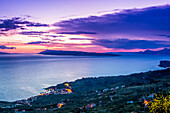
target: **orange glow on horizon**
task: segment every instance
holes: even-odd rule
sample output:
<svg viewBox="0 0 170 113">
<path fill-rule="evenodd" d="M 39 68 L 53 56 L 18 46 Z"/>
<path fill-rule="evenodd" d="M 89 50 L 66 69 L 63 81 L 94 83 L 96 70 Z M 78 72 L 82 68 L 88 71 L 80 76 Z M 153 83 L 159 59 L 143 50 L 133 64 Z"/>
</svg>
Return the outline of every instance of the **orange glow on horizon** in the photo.
<svg viewBox="0 0 170 113">
<path fill-rule="evenodd" d="M 107 48 L 100 46 L 92 45 L 82 46 L 74 45 L 66 46 L 68 45 L 63 45 L 63 47 L 52 46 L 48 45 L 50 46 L 38 45 L 27 45 L 19 44 L 21 45 L 13 44 L 15 45 L 9 44 L 5 45 L 8 47 L 16 47 L 16 49 L 0 49 L 0 52 L 15 53 L 38 53 L 45 50 L 49 49 L 50 50 L 56 50 L 71 51 L 77 51 L 92 52 L 102 53 L 107 52 L 135 52 L 144 51 L 148 49 L 128 49 L 130 50 L 122 49 L 117 49 Z M 149 50 L 153 50 L 155 51 L 163 49 L 164 48 L 158 48 L 156 49 L 151 49 Z"/>
<path fill-rule="evenodd" d="M 38 36 L 38 37 L 22 35 L 16 33 L 13 33 L 14 31 L 8 31 L 11 33 L 14 35 L 6 36 L 1 36 L 0 38 L 1 42 L 0 40 L 1 45 L 4 45 L 8 47 L 16 47 L 16 49 L 0 49 L 1 52 L 16 53 L 38 53 L 47 49 L 54 50 L 78 51 L 91 52 L 103 53 L 106 52 L 135 52 L 144 51 L 148 49 L 123 49 L 107 48 L 102 46 L 96 45 L 94 45 L 90 39 L 94 39 L 95 38 L 84 35 L 76 35 L 60 34 L 51 33 L 51 32 L 43 34 L 42 36 Z M 29 44 L 27 43 L 34 42 L 38 42 L 36 41 L 43 42 L 47 42 L 49 43 Z M 49 35 L 58 36 L 56 37 L 45 37 Z M 149 49 L 152 50 L 159 50 L 164 48 L 158 48 L 156 49 Z M 34 30 L 35 28 L 36 30 L 38 29 L 33 27 L 32 29 Z M 71 38 L 74 38 L 74 40 L 71 40 Z M 64 36 L 62 37 L 60 37 L 60 35 Z M 42 29 L 44 29 L 43 27 Z M 77 37 L 77 41 L 76 39 Z"/>
</svg>

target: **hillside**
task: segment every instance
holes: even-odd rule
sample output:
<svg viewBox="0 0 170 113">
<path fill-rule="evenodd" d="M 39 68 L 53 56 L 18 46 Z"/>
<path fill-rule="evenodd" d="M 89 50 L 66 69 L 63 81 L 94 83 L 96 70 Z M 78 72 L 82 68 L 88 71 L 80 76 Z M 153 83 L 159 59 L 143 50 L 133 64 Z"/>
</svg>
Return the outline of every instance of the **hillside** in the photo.
<svg viewBox="0 0 170 113">
<path fill-rule="evenodd" d="M 0 112 L 4 113 L 7 112 L 13 112 L 14 110 L 21 111 L 25 110 L 29 113 L 62 113 L 60 112 L 78 113 L 82 112 L 87 113 L 102 112 L 111 113 L 109 112 L 120 113 L 125 112 L 129 113 L 134 112 L 143 113 L 149 112 L 148 106 L 150 105 L 143 102 L 149 102 L 153 100 L 155 94 L 159 95 L 160 94 L 167 95 L 170 91 L 170 69 L 166 69 L 164 70 L 150 71 L 142 73 L 137 73 L 129 75 L 119 76 L 113 76 L 93 78 L 87 78 L 79 79 L 73 82 L 64 83 L 53 86 L 46 88 L 46 92 L 39 95 L 35 97 L 32 97 L 26 100 L 22 100 L 11 103 L 10 106 L 8 102 L 5 106 L 4 104 L 0 106 L 1 107 Z"/>
</svg>

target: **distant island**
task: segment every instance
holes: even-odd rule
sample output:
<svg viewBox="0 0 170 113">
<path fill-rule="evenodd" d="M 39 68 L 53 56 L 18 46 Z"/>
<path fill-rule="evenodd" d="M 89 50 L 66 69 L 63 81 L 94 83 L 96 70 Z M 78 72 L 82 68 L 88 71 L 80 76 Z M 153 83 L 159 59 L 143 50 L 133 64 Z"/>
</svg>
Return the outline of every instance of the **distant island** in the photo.
<svg viewBox="0 0 170 113">
<path fill-rule="evenodd" d="M 170 49 L 166 48 L 164 48 L 164 49 L 156 51 L 150 50 L 149 49 L 144 51 L 136 52 L 108 52 L 112 54 L 126 55 L 170 55 Z"/>
<path fill-rule="evenodd" d="M 120 55 L 109 53 L 101 53 L 89 52 L 75 51 L 69 51 L 55 50 L 46 50 L 41 52 L 38 54 L 51 55 L 66 55 L 81 56 L 118 56 Z"/>
<path fill-rule="evenodd" d="M 156 51 L 148 50 L 147 50 L 143 52 L 140 52 L 138 53 L 145 54 L 158 55 L 170 55 L 170 49 L 164 48 L 164 49 Z"/>
<path fill-rule="evenodd" d="M 0 53 L 1 54 L 9 54 L 11 53 L 1 52 Z"/>
</svg>

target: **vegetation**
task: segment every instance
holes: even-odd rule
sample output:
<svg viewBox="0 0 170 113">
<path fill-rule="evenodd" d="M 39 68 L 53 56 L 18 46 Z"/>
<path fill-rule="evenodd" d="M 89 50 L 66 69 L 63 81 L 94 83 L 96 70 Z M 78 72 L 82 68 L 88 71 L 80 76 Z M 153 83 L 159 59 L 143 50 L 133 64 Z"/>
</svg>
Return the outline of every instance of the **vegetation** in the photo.
<svg viewBox="0 0 170 113">
<path fill-rule="evenodd" d="M 168 112 L 169 103 L 169 99 L 170 85 L 170 69 L 164 69 L 166 70 L 151 71 L 143 73 L 139 73 L 133 74 L 126 76 L 116 76 L 118 77 L 112 76 L 107 77 L 91 78 L 87 78 L 79 79 L 73 82 L 68 82 L 72 89 L 72 93 L 68 94 L 54 94 L 39 96 L 29 105 L 24 104 L 22 105 L 18 105 L 12 108 L 4 108 L 5 105 L 0 105 L 0 112 L 5 113 L 11 113 L 16 110 L 20 111 L 24 110 L 29 113 L 81 113 L 79 112 L 86 113 L 130 113 L 135 112 L 139 113 L 156 112 L 163 112 L 156 108 L 161 105 L 158 103 L 162 103 L 162 107 L 159 107 L 164 111 Z M 51 86 L 50 88 L 56 88 L 54 87 L 60 88 L 64 87 L 65 82 L 56 86 Z M 62 103 L 59 108 L 57 104 Z M 156 97 L 155 94 L 157 94 L 158 96 Z M 163 95 L 164 97 L 160 96 L 159 95 Z"/>
<path fill-rule="evenodd" d="M 156 98 L 149 104 L 151 104 L 149 108 L 150 112 L 155 113 L 170 113 L 170 94 L 169 94 L 165 97 L 162 95 L 157 96 L 156 94 Z"/>
</svg>

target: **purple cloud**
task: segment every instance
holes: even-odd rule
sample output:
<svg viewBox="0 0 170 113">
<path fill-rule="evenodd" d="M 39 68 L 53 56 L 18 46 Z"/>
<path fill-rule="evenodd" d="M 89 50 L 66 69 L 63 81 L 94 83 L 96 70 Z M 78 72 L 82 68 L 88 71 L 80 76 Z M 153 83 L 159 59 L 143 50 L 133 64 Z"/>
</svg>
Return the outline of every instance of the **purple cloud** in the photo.
<svg viewBox="0 0 170 113">
<path fill-rule="evenodd" d="M 26 26 L 31 27 L 49 27 L 49 25 L 47 24 L 35 23 L 31 23 Z"/>
<path fill-rule="evenodd" d="M 95 39 L 87 38 L 68 38 L 71 40 L 93 40 Z"/>
<path fill-rule="evenodd" d="M 164 34 L 168 34 L 170 31 L 170 5 L 166 5 L 164 6 L 151 7 L 140 9 L 132 9 L 120 11 L 119 13 L 108 14 L 100 16 L 91 16 L 86 18 L 82 18 L 72 19 L 55 23 L 54 25 L 57 26 L 61 27 L 61 30 L 66 31 L 78 31 L 76 30 L 83 31 L 91 31 L 97 33 L 99 33 L 95 36 L 98 38 L 104 38 L 102 37 L 116 39 L 114 35 L 120 36 L 117 38 L 122 38 L 121 35 L 129 36 L 128 38 L 136 37 L 137 36 L 147 38 L 151 36 L 153 37 L 151 38 L 156 38 L 154 37 L 157 33 Z"/>
<path fill-rule="evenodd" d="M 47 27 L 50 25 L 46 24 L 37 23 L 33 22 L 25 21 L 25 18 L 17 17 L 15 17 L 11 19 L 0 19 L 0 30 L 3 31 L 9 31 L 10 30 L 19 28 L 23 30 L 24 29 L 24 25 L 31 27 L 33 26 L 36 27 Z"/>
<path fill-rule="evenodd" d="M 6 35 L 6 33 L 1 33 L 0 31 L 0 37 L 2 35 Z"/>
<path fill-rule="evenodd" d="M 170 38 L 170 35 L 166 35 L 163 34 L 158 36 L 162 36 L 165 37 Z"/>
<path fill-rule="evenodd" d="M 93 44 L 103 46 L 107 48 L 111 48 L 126 49 L 153 49 L 157 48 L 170 47 L 170 44 L 166 44 L 168 43 L 165 41 L 156 41 L 140 40 L 136 40 L 122 39 L 112 40 L 102 39 L 98 39 L 100 40 L 95 40 L 94 39 Z"/>
<path fill-rule="evenodd" d="M 25 32 L 20 32 L 20 34 L 25 35 L 41 35 L 45 33 L 46 33 L 48 32 L 38 31 L 23 31 Z"/>
<path fill-rule="evenodd" d="M 26 44 L 45 44 L 50 42 L 40 41 L 36 41 L 34 42 L 30 42 Z"/>
<path fill-rule="evenodd" d="M 61 32 L 57 34 L 77 34 L 75 35 L 84 34 L 98 34 L 96 32 L 92 32 L 82 31 L 77 31 L 73 32 Z"/>
<path fill-rule="evenodd" d="M 18 25 L 18 23 L 21 24 L 22 24 L 22 23 L 19 18 L 11 18 L 13 19 L 0 20 L 0 30 L 3 31 L 8 31 L 14 29 L 20 28 L 23 26 Z"/>
<path fill-rule="evenodd" d="M 45 35 L 43 36 L 55 38 L 58 37 L 66 37 L 62 35 Z"/>
<path fill-rule="evenodd" d="M 42 40 L 51 41 L 49 42 L 58 41 L 63 41 L 65 40 L 57 39 L 45 38 L 43 38 L 41 37 Z"/>
<path fill-rule="evenodd" d="M 16 47 L 8 47 L 4 45 L 0 45 L 0 49 L 16 49 Z"/>
</svg>

